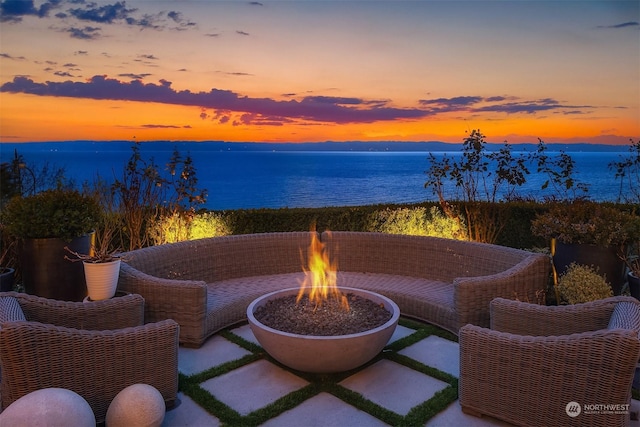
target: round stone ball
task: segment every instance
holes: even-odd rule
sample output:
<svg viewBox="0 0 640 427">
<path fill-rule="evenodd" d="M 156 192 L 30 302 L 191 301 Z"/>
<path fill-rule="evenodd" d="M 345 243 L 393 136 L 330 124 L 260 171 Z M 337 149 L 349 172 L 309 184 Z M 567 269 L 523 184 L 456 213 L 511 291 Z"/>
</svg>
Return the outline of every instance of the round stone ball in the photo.
<svg viewBox="0 0 640 427">
<path fill-rule="evenodd" d="M 147 384 L 135 384 L 127 387 L 118 393 L 111 403 L 107 411 L 106 418 L 106 427 L 128 427 L 132 426 L 147 427 L 160 427 L 165 417 L 165 405 L 164 400 L 160 392 L 152 386 Z"/>
<path fill-rule="evenodd" d="M 97 423 L 94 414 L 90 406 L 84 398 L 70 390 L 59 388 L 48 388 L 35 391 L 20 398 L 8 406 L 0 415 L 0 425 L 16 427 L 43 426 L 47 425 L 58 426 L 94 427 Z"/>
</svg>

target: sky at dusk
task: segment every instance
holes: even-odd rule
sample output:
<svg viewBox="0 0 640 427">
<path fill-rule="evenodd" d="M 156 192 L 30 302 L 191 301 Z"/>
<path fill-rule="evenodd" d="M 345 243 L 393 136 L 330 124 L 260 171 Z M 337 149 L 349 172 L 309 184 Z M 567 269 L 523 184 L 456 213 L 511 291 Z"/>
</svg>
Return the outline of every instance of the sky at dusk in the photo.
<svg viewBox="0 0 640 427">
<path fill-rule="evenodd" d="M 354 141 L 429 141 L 460 142 L 470 129 L 481 129 L 491 142 L 583 142 L 626 144 L 640 137 L 640 3 L 636 1 L 454 1 L 328 1 L 301 0 L 281 1 L 169 1 L 1 0 L 0 9 L 0 142 L 87 140 L 213 140 L 271 142 Z"/>
</svg>

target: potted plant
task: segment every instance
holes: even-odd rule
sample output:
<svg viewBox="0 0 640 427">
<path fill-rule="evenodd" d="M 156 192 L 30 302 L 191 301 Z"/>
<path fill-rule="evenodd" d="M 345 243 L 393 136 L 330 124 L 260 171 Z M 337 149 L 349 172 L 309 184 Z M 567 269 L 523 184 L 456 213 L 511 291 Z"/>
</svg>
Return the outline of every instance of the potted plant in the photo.
<svg viewBox="0 0 640 427">
<path fill-rule="evenodd" d="M 555 284 L 559 275 L 564 273 L 572 262 L 596 266 L 611 285 L 615 295 L 619 295 L 625 280 L 625 267 L 620 255 L 626 253 L 627 244 L 638 238 L 637 231 L 629 225 L 639 220 L 636 215 L 608 205 L 589 201 L 579 200 L 568 203 L 558 203 L 551 205 L 547 211 L 536 216 L 532 223 L 532 234 L 549 239 L 553 263 Z"/>
<path fill-rule="evenodd" d="M 65 250 L 70 253 L 74 257 L 65 256 L 66 259 L 73 262 L 82 261 L 83 265 L 88 296 L 89 300 L 94 301 L 108 299 L 112 298 L 116 293 L 120 267 L 122 257 L 118 254 L 119 250 L 113 248 L 113 238 L 118 225 L 118 220 L 116 215 L 108 212 L 104 212 L 99 226 L 93 236 L 90 249 L 87 253 L 80 253 L 65 246 Z"/>
<path fill-rule="evenodd" d="M 88 253 L 91 241 L 91 234 L 96 228 L 100 214 L 100 206 L 94 198 L 74 190 L 57 189 L 45 191 L 28 197 L 14 196 L 4 207 L 1 218 L 7 232 L 18 239 L 17 250 L 22 279 L 26 292 L 52 299 L 72 301 L 81 301 L 85 294 L 85 282 L 82 267 L 65 261 L 65 246 L 76 252 Z"/>
</svg>

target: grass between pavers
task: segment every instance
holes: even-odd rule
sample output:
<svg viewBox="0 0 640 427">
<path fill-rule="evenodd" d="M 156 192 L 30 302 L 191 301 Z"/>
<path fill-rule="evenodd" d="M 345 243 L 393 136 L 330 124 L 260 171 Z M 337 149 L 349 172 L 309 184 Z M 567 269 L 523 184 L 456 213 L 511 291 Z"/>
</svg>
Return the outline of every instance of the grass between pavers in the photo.
<svg viewBox="0 0 640 427">
<path fill-rule="evenodd" d="M 239 359 L 219 365 L 203 372 L 188 376 L 180 373 L 179 382 L 179 389 L 227 426 L 257 426 L 301 404 L 305 401 L 323 392 L 328 393 L 350 405 L 371 415 L 390 425 L 397 426 L 406 426 L 423 425 L 431 418 L 443 410 L 458 398 L 458 378 L 399 354 L 399 351 L 429 336 L 434 335 L 457 342 L 456 336 L 437 327 L 401 317 L 399 324 L 416 331 L 409 335 L 388 345 L 376 358 L 364 365 L 351 371 L 334 374 L 317 374 L 305 373 L 290 369 L 270 357 L 263 348 L 227 330 L 222 331 L 219 335 L 252 353 Z M 375 363 L 382 359 L 386 359 L 405 366 L 449 384 L 449 386 L 438 392 L 430 399 L 414 407 L 404 417 L 377 404 L 361 395 L 340 385 L 341 381 Z M 270 404 L 246 415 L 242 415 L 216 398 L 199 384 L 215 377 L 220 376 L 261 359 L 264 359 L 308 381 L 308 385 L 290 393 Z"/>
</svg>

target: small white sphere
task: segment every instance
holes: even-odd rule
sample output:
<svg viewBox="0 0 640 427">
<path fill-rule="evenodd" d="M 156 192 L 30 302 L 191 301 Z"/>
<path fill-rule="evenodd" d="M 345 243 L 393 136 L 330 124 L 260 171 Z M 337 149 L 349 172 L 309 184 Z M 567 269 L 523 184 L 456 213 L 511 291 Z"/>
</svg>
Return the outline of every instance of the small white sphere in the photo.
<svg viewBox="0 0 640 427">
<path fill-rule="evenodd" d="M 107 411 L 106 418 L 106 427 L 158 427 L 162 424 L 165 414 L 165 403 L 161 394 L 157 389 L 150 385 L 144 384 L 135 384 L 127 387 L 118 393 L 111 403 Z"/>
<path fill-rule="evenodd" d="M 96 422 L 94 413 L 85 399 L 73 391 L 60 388 L 48 388 L 35 391 L 20 398 L 7 407 L 0 415 L 0 426 L 25 427 L 43 425 L 60 426 L 95 427 Z"/>
</svg>

